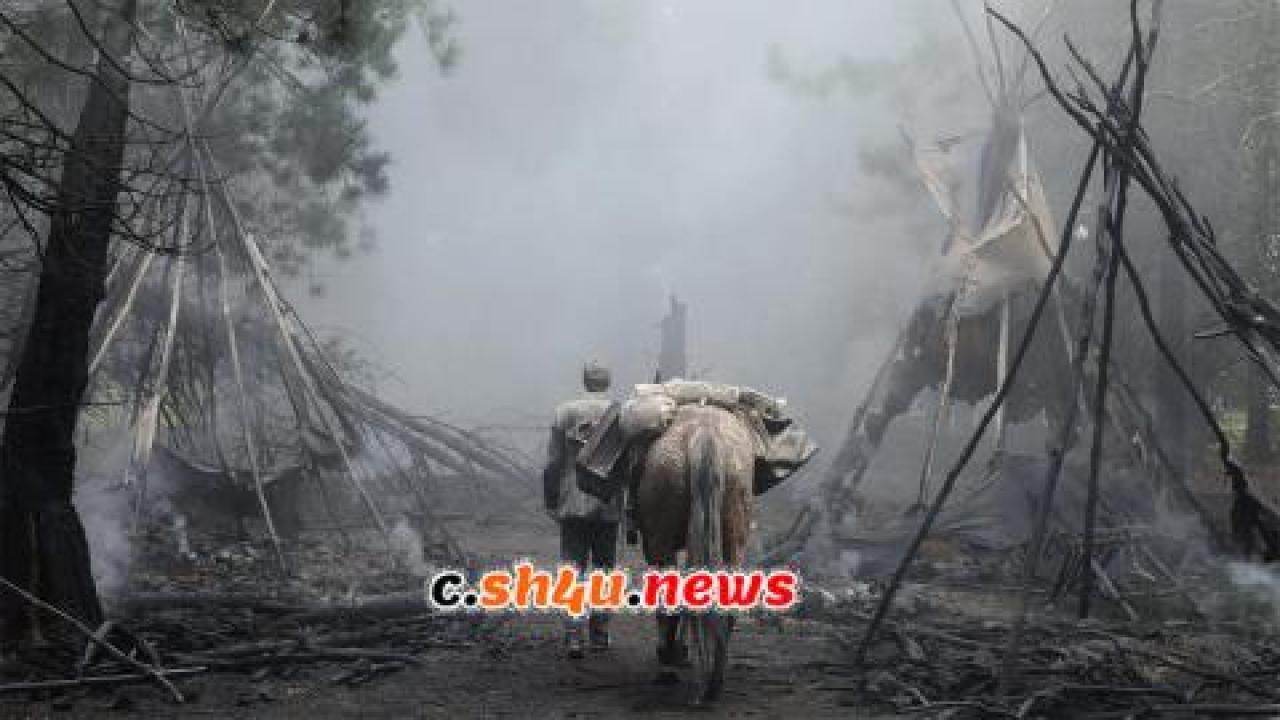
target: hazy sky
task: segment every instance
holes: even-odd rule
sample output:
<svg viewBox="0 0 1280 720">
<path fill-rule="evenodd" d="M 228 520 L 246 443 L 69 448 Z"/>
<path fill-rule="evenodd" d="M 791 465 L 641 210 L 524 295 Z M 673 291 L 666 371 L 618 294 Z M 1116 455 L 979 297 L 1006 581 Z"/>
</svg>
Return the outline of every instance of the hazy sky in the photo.
<svg viewBox="0 0 1280 720">
<path fill-rule="evenodd" d="M 375 253 L 321 266 L 326 298 L 297 297 L 305 318 L 323 331 L 344 331 L 400 378 L 378 388 L 383 395 L 414 411 L 440 414 L 467 423 L 546 423 L 554 404 L 577 391 L 580 363 L 595 356 L 613 365 L 618 387 L 649 379 L 659 350 L 657 324 L 673 291 L 689 303 L 692 366 L 712 378 L 785 394 L 823 442 L 839 433 L 924 282 L 921 256 L 938 238 L 909 238 L 897 224 L 856 217 L 849 211 L 869 193 L 857 165 L 861 139 L 890 133 L 900 118 L 845 95 L 806 98 L 770 79 L 765 65 L 773 45 L 798 67 L 819 70 L 847 57 L 864 60 L 899 56 L 917 33 L 921 16 L 897 2 L 862 0 L 637 2 L 632 0 L 455 1 L 463 54 L 455 72 L 444 78 L 436 71 L 420 32 L 411 32 L 398 50 L 402 72 L 371 111 L 376 140 L 393 154 L 391 195 L 367 209 L 379 241 Z"/>
</svg>

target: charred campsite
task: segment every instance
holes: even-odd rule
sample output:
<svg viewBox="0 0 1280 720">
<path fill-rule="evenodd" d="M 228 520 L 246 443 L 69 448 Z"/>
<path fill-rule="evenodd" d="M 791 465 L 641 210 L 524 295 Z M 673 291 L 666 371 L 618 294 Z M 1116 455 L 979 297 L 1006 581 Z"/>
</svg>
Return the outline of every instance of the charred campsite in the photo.
<svg viewBox="0 0 1280 720">
<path fill-rule="evenodd" d="M 633 3 L 410 0 L 17 0 L 0 9 L 0 502 L 0 717 L 674 717 L 1280 717 L 1280 417 L 1280 5 L 1273 1 L 799 2 L 793 12 L 767 0 Z M 747 571 L 799 580 L 785 610 L 638 609 L 574 615 L 553 609 L 481 611 L 488 585 L 448 608 L 439 578 L 565 564 L 590 569 Z"/>
</svg>

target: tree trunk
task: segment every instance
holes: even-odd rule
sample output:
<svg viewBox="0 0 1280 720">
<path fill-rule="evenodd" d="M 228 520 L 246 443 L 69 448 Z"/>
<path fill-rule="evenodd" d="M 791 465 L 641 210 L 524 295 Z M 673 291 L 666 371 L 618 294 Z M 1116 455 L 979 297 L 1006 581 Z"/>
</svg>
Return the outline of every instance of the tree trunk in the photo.
<svg viewBox="0 0 1280 720">
<path fill-rule="evenodd" d="M 670 297 L 670 312 L 661 322 L 661 344 L 658 362 L 658 377 L 663 381 L 677 378 L 688 379 L 687 350 L 687 304 L 680 302 L 674 295 Z"/>
<path fill-rule="evenodd" d="M 0 574 L 93 627 L 102 621 L 102 612 L 91 570 L 85 533 L 72 501 L 76 453 L 73 436 L 87 379 L 87 354 L 91 323 L 101 298 L 121 176 L 128 108 L 129 80 L 109 61 L 99 58 L 63 167 L 41 268 L 35 310 L 15 378 L 0 450 Z M 43 617 L 36 620 L 15 594 L 0 592 L 0 645 L 18 645 L 37 627 L 46 640 L 69 640 L 69 625 Z M 123 64 L 130 50 L 138 0 L 123 0 L 119 12 L 109 14 L 102 44 L 116 61 Z"/>
</svg>

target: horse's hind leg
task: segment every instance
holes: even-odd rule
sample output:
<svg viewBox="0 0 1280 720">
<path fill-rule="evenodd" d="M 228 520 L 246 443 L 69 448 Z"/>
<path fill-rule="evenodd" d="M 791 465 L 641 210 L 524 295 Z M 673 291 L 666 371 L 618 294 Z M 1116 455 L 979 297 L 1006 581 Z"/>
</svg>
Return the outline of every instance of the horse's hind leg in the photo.
<svg viewBox="0 0 1280 720">
<path fill-rule="evenodd" d="M 727 567 L 741 570 L 746 563 L 750 539 L 752 512 L 752 501 L 749 488 L 749 479 L 736 483 L 732 483 L 726 488 L 722 503 L 721 523 L 722 533 L 722 556 Z"/>
<path fill-rule="evenodd" d="M 659 670 L 654 683 L 665 685 L 675 684 L 679 682 L 677 668 L 687 664 L 688 653 L 687 648 L 681 641 L 679 634 L 681 616 L 677 613 L 660 611 L 656 616 L 659 639 L 657 654 L 659 663 Z"/>
<path fill-rule="evenodd" d="M 678 613 L 659 610 L 655 614 L 658 636 L 657 655 L 660 667 L 655 682 L 659 684 L 676 684 L 679 680 L 675 669 L 687 661 L 687 650 L 680 641 L 679 630 L 681 617 Z M 655 552 L 646 541 L 645 552 L 646 560 L 650 568 L 674 568 L 676 564 L 676 553 Z"/>
</svg>

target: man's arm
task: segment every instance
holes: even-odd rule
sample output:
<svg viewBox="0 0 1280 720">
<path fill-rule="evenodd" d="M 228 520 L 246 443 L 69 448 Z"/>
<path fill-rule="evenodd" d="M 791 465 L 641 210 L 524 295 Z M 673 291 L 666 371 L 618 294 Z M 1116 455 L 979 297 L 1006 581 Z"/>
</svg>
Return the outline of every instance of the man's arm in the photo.
<svg viewBox="0 0 1280 720">
<path fill-rule="evenodd" d="M 558 415 L 552 426 L 547 453 L 548 461 L 543 473 L 544 506 L 547 511 L 553 513 L 558 512 L 561 494 L 561 485 L 565 472 L 565 435 Z"/>
</svg>

